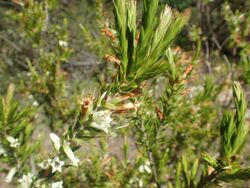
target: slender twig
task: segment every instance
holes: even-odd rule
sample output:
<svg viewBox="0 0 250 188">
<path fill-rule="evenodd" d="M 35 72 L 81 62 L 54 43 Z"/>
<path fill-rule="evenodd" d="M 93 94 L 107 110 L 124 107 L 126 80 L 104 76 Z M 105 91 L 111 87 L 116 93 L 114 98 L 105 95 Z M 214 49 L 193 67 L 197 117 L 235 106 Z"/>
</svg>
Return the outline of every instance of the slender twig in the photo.
<svg viewBox="0 0 250 188">
<path fill-rule="evenodd" d="M 153 154 L 151 150 L 148 142 L 148 138 L 146 132 L 145 133 L 145 128 L 142 122 L 141 127 L 141 131 L 143 132 L 143 136 L 144 144 L 147 154 L 150 164 L 151 168 L 153 172 L 153 177 L 155 182 L 157 186 L 157 188 L 161 188 L 161 185 L 160 185 L 158 177 L 156 164 L 154 159 Z"/>
<path fill-rule="evenodd" d="M 205 44 L 206 48 L 205 59 L 205 63 L 208 69 L 208 72 L 211 73 L 212 73 L 212 70 L 210 60 L 209 62 L 210 56 L 210 51 L 208 41 L 206 41 Z"/>
<path fill-rule="evenodd" d="M 7 38 L 1 35 L 0 34 L 0 38 L 6 42 L 11 46 L 17 50 L 17 51 L 21 51 L 20 47 L 18 47 L 15 43 L 11 41 Z"/>
</svg>

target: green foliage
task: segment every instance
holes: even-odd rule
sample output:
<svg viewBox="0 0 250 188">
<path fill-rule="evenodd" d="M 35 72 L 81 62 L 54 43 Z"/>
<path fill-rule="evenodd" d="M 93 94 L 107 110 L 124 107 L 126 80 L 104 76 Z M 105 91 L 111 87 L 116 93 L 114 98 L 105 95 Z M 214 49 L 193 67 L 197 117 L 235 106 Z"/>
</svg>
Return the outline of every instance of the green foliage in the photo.
<svg viewBox="0 0 250 188">
<path fill-rule="evenodd" d="M 213 157 L 208 154 L 209 153 L 203 152 L 205 153 L 202 153 L 201 157 L 204 162 L 209 166 L 213 167 L 215 169 L 219 169 L 220 167 L 220 165 L 218 161 Z"/>
<path fill-rule="evenodd" d="M 66 99 L 65 82 L 66 73 L 62 70 L 62 65 L 70 58 L 72 51 L 68 45 L 68 41 L 69 35 L 66 29 L 68 26 L 68 22 L 65 18 L 61 23 L 50 25 L 50 17 L 57 4 L 56 1 L 30 1 L 21 5 L 19 13 L 12 10 L 6 13 L 13 17 L 14 22 L 18 23 L 16 27 L 21 31 L 19 36 L 24 43 L 25 48 L 29 47 L 30 53 L 26 57 L 21 57 L 22 65 L 28 73 L 26 77 L 22 78 L 26 85 L 31 96 L 35 99 L 38 106 L 42 105 L 44 109 L 46 116 L 49 116 L 49 122 L 51 130 L 57 130 L 58 127 L 62 127 L 62 124 L 68 121 L 68 117 L 73 114 L 73 106 L 71 109 L 67 108 L 68 104 Z M 20 41 L 16 43 L 19 45 Z M 59 118 L 61 120 L 57 122 Z"/>
<path fill-rule="evenodd" d="M 246 141 L 249 129 L 245 122 L 246 105 L 245 96 L 243 92 L 239 83 L 235 83 L 233 87 L 234 103 L 235 101 L 236 112 L 234 113 L 225 113 L 222 119 L 221 126 L 221 134 L 222 138 L 221 143 L 222 144 L 221 157 L 225 159 L 225 160 L 229 160 L 237 154 L 239 153 L 243 146 Z"/>
<path fill-rule="evenodd" d="M 104 0 L 97 0 L 94 5 L 94 9 L 87 10 L 85 11 L 90 11 L 90 13 L 96 12 L 92 19 L 88 20 L 85 20 L 84 24 L 80 24 L 80 26 L 81 32 L 84 40 L 84 44 L 87 48 L 89 52 L 90 51 L 97 55 L 98 55 L 99 58 L 103 58 L 106 54 L 110 53 L 110 43 L 107 39 L 107 36 L 103 33 L 106 27 L 107 28 L 109 24 L 110 23 L 106 20 L 105 13 L 105 4 Z M 85 23 L 89 21 L 91 23 Z M 93 20 L 95 21 L 90 21 Z"/>
<path fill-rule="evenodd" d="M 119 43 L 119 49 L 117 52 L 117 56 L 122 60 L 118 74 L 117 82 L 123 84 L 123 88 L 126 90 L 130 90 L 137 87 L 141 82 L 154 77 L 166 71 L 168 69 L 164 59 L 165 52 L 176 36 L 188 20 L 188 12 L 176 15 L 173 15 L 172 10 L 166 5 L 159 18 L 156 17 L 159 2 L 157 0 L 151 1 L 144 1 L 143 4 L 144 10 L 142 20 L 142 25 L 139 33 L 140 35 L 138 41 L 136 41 L 137 30 L 135 22 L 136 22 L 136 5 L 135 1 L 131 1 L 127 2 L 118 0 L 114 1 L 115 5 L 115 14 L 117 31 L 117 35 Z M 127 81 L 131 83 L 129 87 Z"/>
<path fill-rule="evenodd" d="M 248 124 L 247 126 L 245 122 L 246 106 L 246 102 L 245 95 L 239 83 L 235 82 L 233 85 L 233 94 L 235 106 L 235 112 L 225 112 L 222 118 L 220 127 L 221 141 L 221 147 L 220 156 L 217 160 L 209 155 L 210 154 L 204 153 L 202 154 L 202 158 L 206 163 L 209 166 L 213 167 L 214 171 L 211 175 L 208 174 L 209 180 L 219 180 L 226 181 L 238 179 L 243 180 L 249 179 L 249 170 L 241 168 L 236 159 L 237 159 L 247 139 L 249 129 Z"/>
<path fill-rule="evenodd" d="M 182 166 L 185 182 L 185 187 L 196 187 L 197 185 L 197 181 L 196 181 L 198 169 L 199 164 L 199 160 L 197 158 L 194 162 L 192 166 L 190 166 L 189 162 L 188 162 L 186 157 L 183 157 L 182 160 Z"/>
<path fill-rule="evenodd" d="M 250 178 L 250 173 L 249 169 L 241 169 L 228 173 L 220 174 L 222 175 L 218 176 L 218 179 L 224 181 L 228 182 L 226 181 L 239 180 L 249 180 Z"/>
<path fill-rule="evenodd" d="M 223 15 L 225 18 L 228 30 L 229 30 L 230 34 L 228 38 L 228 46 L 233 49 L 237 53 L 240 58 L 240 64 L 243 70 L 242 69 L 243 75 L 243 80 L 247 83 L 249 83 L 249 55 L 250 49 L 249 40 L 250 18 L 249 10 L 235 9 L 233 5 L 232 5 L 227 2 L 225 2 L 222 7 L 223 11 Z M 249 6 L 249 2 L 246 2 L 246 6 Z"/>
<path fill-rule="evenodd" d="M 12 177 L 16 173 L 20 175 L 23 174 L 19 170 L 23 169 L 24 173 L 28 168 L 28 161 L 34 152 L 38 151 L 39 147 L 38 141 L 32 143 L 31 137 L 34 130 L 33 126 L 31 124 L 31 120 L 33 117 L 33 112 L 32 108 L 27 107 L 23 109 L 20 108 L 20 104 L 16 102 L 13 98 L 14 92 L 14 86 L 15 85 L 11 84 L 8 89 L 7 93 L 5 97 L 1 97 L 0 108 L 0 136 L 1 134 L 0 140 L 0 144 L 1 150 L 0 161 L 6 163 L 4 164 L 9 165 L 4 168 L 5 173 L 9 167 L 14 167 L 16 172 L 5 181 L 11 181 Z"/>
</svg>

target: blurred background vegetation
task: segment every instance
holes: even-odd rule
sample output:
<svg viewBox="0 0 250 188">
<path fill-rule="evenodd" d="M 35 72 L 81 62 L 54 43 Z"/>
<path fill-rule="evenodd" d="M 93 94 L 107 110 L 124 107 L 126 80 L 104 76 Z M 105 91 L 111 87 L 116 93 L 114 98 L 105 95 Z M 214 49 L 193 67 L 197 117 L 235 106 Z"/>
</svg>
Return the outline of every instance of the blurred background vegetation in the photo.
<svg viewBox="0 0 250 188">
<path fill-rule="evenodd" d="M 36 115 L 29 119 L 35 126 L 35 134 L 46 138 L 46 131 L 51 131 L 61 134 L 75 121 L 81 99 L 95 92 L 104 81 L 109 81 L 109 75 L 113 75 L 114 68 L 104 60 L 105 55 L 112 53 L 111 43 L 104 30 L 107 26 L 113 28 L 112 0 L 0 0 L 0 94 L 4 96 L 10 83 L 16 84 L 16 92 L 15 99 L 20 102 L 20 106 L 30 106 Z M 147 94 L 156 96 L 156 100 L 163 100 L 165 110 L 169 113 L 169 136 L 166 140 L 168 150 L 164 159 L 170 167 L 163 171 L 165 183 L 174 181 L 175 161 L 185 153 L 194 152 L 199 153 L 206 150 L 216 151 L 218 140 L 218 125 L 222 112 L 227 108 L 231 108 L 232 101 L 231 82 L 238 79 L 246 89 L 247 98 L 249 98 L 250 70 L 250 0 L 161 0 L 161 7 L 167 4 L 176 11 L 183 11 L 190 8 L 192 14 L 189 22 L 176 41 L 173 48 L 176 54 L 176 60 L 180 66 L 185 65 L 195 57 L 195 63 L 192 75 L 188 84 L 189 94 L 180 98 L 170 98 L 176 90 L 169 91 L 166 75 L 153 79 L 150 83 L 154 88 Z M 112 139 L 108 138 L 86 142 L 86 147 L 84 157 L 88 156 L 89 160 L 83 163 L 84 172 L 68 171 L 69 175 L 64 177 L 65 187 L 121 187 L 126 184 L 130 187 L 141 187 L 139 180 L 135 178 L 138 173 L 145 182 L 150 182 L 146 172 L 135 172 L 134 168 L 143 164 L 143 159 L 134 137 L 132 128 L 126 128 L 116 132 Z M 123 162 L 119 160 L 129 145 L 131 152 L 129 159 L 131 163 Z M 250 144 L 248 144 L 243 159 L 245 165 L 249 164 L 249 152 Z M 249 182 L 237 182 L 231 187 L 249 187 Z M 182 104 L 177 107 L 172 105 L 177 101 Z M 250 114 L 247 110 L 247 120 L 249 124 Z M 138 1 L 139 10 L 143 1 Z M 164 93 L 164 97 L 160 97 L 160 93 Z M 173 128 L 174 123 L 179 126 Z M 123 135 L 128 134 L 129 139 Z M 87 155 L 92 152 L 91 156 Z"/>
</svg>

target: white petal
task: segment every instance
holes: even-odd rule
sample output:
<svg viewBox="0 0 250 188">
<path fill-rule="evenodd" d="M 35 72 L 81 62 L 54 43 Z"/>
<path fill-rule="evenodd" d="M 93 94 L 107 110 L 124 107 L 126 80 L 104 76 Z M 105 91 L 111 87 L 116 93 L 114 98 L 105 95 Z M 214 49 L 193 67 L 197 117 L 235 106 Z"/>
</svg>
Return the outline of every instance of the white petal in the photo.
<svg viewBox="0 0 250 188">
<path fill-rule="evenodd" d="M 59 45 L 62 47 L 67 47 L 68 45 L 69 44 L 65 41 L 59 40 Z"/>
<path fill-rule="evenodd" d="M 104 133 L 108 133 L 108 129 L 109 125 L 103 124 L 99 124 L 95 122 L 93 122 L 89 125 L 92 127 L 100 130 L 106 132 Z"/>
<path fill-rule="evenodd" d="M 51 188 L 63 188 L 63 181 L 57 181 L 59 182 L 55 182 L 51 184 Z"/>
<path fill-rule="evenodd" d="M 145 171 L 149 174 L 152 172 L 150 167 L 148 165 L 144 165 L 144 167 Z"/>
<path fill-rule="evenodd" d="M 140 165 L 138 169 L 140 173 L 144 173 L 144 169 L 143 165 Z"/>
<path fill-rule="evenodd" d="M 11 169 L 5 179 L 6 182 L 9 183 L 13 180 L 12 179 L 16 172 L 16 168 L 15 167 Z"/>
<path fill-rule="evenodd" d="M 103 130 L 103 127 L 101 125 L 96 123 L 97 122 L 93 122 L 89 125 L 92 127 L 100 130 Z"/>
<path fill-rule="evenodd" d="M 139 187 L 143 187 L 143 182 L 140 178 L 139 183 Z"/>
<path fill-rule="evenodd" d="M 34 176 L 30 173 L 26 174 L 28 175 L 23 175 L 21 179 L 18 180 L 19 183 L 21 183 L 21 188 L 30 188 L 31 183 L 32 185 L 33 178 Z"/>
<path fill-rule="evenodd" d="M 15 148 L 20 145 L 20 142 L 19 144 L 18 139 L 13 138 L 15 137 L 10 136 L 6 136 L 7 141 L 10 143 L 10 147 Z"/>
<path fill-rule="evenodd" d="M 69 143 L 68 142 L 64 142 L 63 147 L 64 152 L 65 152 L 68 157 L 73 163 L 73 165 L 77 167 L 79 162 L 80 162 L 78 158 L 76 158 L 73 152 L 70 147 Z"/>
<path fill-rule="evenodd" d="M 54 146 L 57 152 L 58 150 L 58 153 L 61 147 L 61 140 L 56 134 L 52 133 L 49 134 L 51 140 L 52 140 Z"/>
<path fill-rule="evenodd" d="M 14 138 L 11 136 L 6 136 L 7 141 L 10 143 L 11 143 L 15 142 L 15 138 Z"/>
</svg>

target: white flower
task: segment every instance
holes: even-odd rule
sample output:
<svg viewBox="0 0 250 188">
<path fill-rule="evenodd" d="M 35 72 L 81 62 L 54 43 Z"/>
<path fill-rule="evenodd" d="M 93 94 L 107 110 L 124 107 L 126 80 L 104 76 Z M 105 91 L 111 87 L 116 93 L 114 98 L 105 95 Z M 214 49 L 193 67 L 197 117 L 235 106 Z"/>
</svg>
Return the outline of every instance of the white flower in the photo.
<svg viewBox="0 0 250 188">
<path fill-rule="evenodd" d="M 63 149 L 66 154 L 68 157 L 73 163 L 72 165 L 77 167 L 79 162 L 81 161 L 76 157 L 75 156 L 73 152 L 70 147 L 70 144 L 69 143 L 65 141 L 63 145 Z"/>
<path fill-rule="evenodd" d="M 57 155 L 57 158 L 56 156 L 50 164 L 52 168 L 52 173 L 53 173 L 57 171 L 62 172 L 62 166 L 64 165 L 64 161 L 61 161 Z"/>
<path fill-rule="evenodd" d="M 63 181 L 57 181 L 59 182 L 55 182 L 51 184 L 51 188 L 63 188 Z"/>
<path fill-rule="evenodd" d="M 59 151 L 61 147 L 61 139 L 54 133 L 50 133 L 49 135 L 51 140 L 52 140 L 54 146 L 57 152 L 59 152 Z"/>
<path fill-rule="evenodd" d="M 135 187 L 143 187 L 143 183 L 142 179 L 140 179 L 136 177 L 133 178 L 129 180 L 129 185 L 130 183 L 133 187 L 137 186 Z"/>
<path fill-rule="evenodd" d="M 68 43 L 65 41 L 59 40 L 59 45 L 62 47 L 68 47 Z"/>
<path fill-rule="evenodd" d="M 143 182 L 141 178 L 139 181 L 139 187 L 143 187 Z"/>
<path fill-rule="evenodd" d="M 150 167 L 150 163 L 147 161 L 146 160 L 145 164 L 140 165 L 138 169 L 140 171 L 138 172 L 145 173 L 145 172 L 149 174 L 152 172 Z"/>
<path fill-rule="evenodd" d="M 16 139 L 11 136 L 6 136 L 7 141 L 10 143 L 10 147 L 15 148 L 19 146 L 20 144 L 18 140 L 19 139 Z"/>
<path fill-rule="evenodd" d="M 50 159 L 46 159 L 48 160 L 45 160 L 41 163 L 38 165 L 43 169 L 47 169 L 50 165 L 52 160 Z"/>
<path fill-rule="evenodd" d="M 12 181 L 13 177 L 14 176 L 16 172 L 16 168 L 14 167 L 13 169 L 12 167 L 5 179 L 6 182 L 9 183 Z"/>
<path fill-rule="evenodd" d="M 92 117 L 93 118 L 93 122 L 89 125 L 92 127 L 103 131 L 107 133 L 108 133 L 108 129 L 110 126 L 110 122 L 111 124 L 112 118 L 110 117 L 112 113 L 112 112 L 105 110 L 106 111 L 102 111 L 94 112 L 94 113 Z"/>
<path fill-rule="evenodd" d="M 31 104 L 35 107 L 39 106 L 39 103 L 36 101 L 35 101 Z"/>
<path fill-rule="evenodd" d="M 1 144 L 0 145 L 0 156 L 3 155 L 3 156 L 7 156 L 7 154 L 5 150 Z"/>
<path fill-rule="evenodd" d="M 28 175 L 23 175 L 21 179 L 18 180 L 19 183 L 21 183 L 21 187 L 24 188 L 29 188 L 33 181 L 33 175 L 30 173 L 26 174 Z"/>
</svg>

